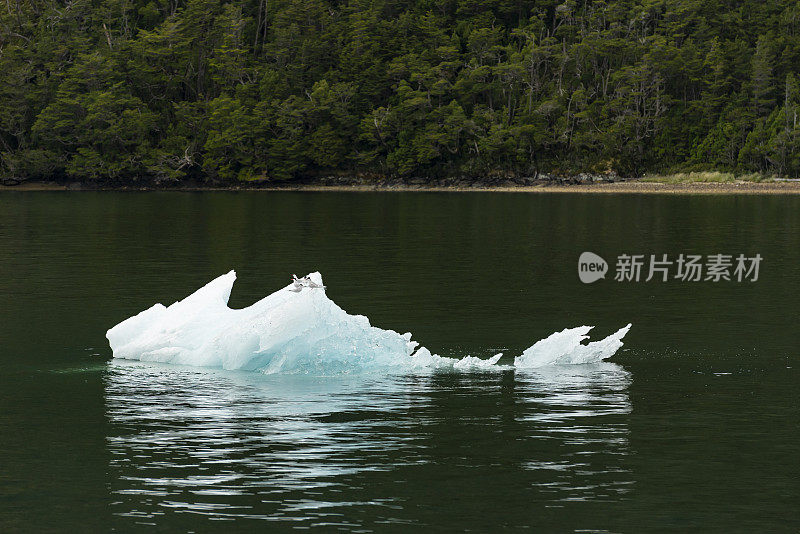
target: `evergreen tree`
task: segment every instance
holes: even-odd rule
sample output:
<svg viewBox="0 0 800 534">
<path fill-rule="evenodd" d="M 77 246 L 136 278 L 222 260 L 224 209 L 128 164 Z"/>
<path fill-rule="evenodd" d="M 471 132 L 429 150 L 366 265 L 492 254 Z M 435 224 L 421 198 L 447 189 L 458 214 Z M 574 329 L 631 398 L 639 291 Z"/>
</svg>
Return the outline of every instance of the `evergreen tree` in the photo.
<svg viewBox="0 0 800 534">
<path fill-rule="evenodd" d="M 215 181 L 290 180 L 333 173 L 365 173 L 424 178 L 616 171 L 625 175 L 684 169 L 715 169 L 800 175 L 799 93 L 797 75 L 800 65 L 800 7 L 784 0 L 730 2 L 686 0 L 673 1 L 451 0 L 124 0 L 10 2 L 0 14 L 0 173 L 29 178 L 180 181 L 189 179 Z"/>
</svg>

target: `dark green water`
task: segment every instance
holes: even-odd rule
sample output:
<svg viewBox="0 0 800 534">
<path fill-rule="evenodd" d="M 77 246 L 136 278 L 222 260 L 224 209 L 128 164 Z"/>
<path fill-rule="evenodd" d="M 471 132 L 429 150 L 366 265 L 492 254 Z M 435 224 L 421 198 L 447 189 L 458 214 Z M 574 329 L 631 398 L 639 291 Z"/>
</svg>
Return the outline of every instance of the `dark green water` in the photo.
<svg viewBox="0 0 800 534">
<path fill-rule="evenodd" d="M 800 290 L 800 197 L 390 193 L 2 193 L 0 203 L 0 532 L 92 531 L 195 532 L 307 529 L 373 531 L 536 529 L 549 532 L 797 532 L 800 527 L 800 445 L 798 297 Z M 583 324 L 596 325 L 595 339 L 633 322 L 623 348 L 608 364 L 520 371 L 325 378 L 264 375 L 112 361 L 104 335 L 108 327 L 156 302 L 172 303 L 233 267 L 238 273 L 231 306 L 242 307 L 285 285 L 290 274 L 321 270 L 331 298 L 347 311 L 367 315 L 374 325 L 408 332 L 438 354 L 489 356 L 500 350 L 512 356 L 554 331 Z M 577 280 L 577 257 L 588 249 L 613 262 L 619 254 L 761 254 L 764 258 L 757 283 L 615 282 L 612 276 L 588 286 Z"/>
</svg>

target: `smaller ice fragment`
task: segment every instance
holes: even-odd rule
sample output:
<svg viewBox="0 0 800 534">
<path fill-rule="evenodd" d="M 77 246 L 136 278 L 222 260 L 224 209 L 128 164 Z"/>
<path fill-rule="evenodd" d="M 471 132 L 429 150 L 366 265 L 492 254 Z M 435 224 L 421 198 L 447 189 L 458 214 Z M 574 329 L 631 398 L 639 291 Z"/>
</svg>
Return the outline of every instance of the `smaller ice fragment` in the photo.
<svg viewBox="0 0 800 534">
<path fill-rule="evenodd" d="M 518 368 L 532 368 L 553 365 L 578 364 L 597 363 L 613 355 L 623 344 L 622 339 L 632 327 L 630 323 L 613 334 L 601 340 L 584 344 L 580 343 L 589 337 L 588 333 L 594 327 L 584 326 L 564 330 L 555 333 L 526 349 L 521 356 L 515 358 L 514 365 Z"/>
</svg>

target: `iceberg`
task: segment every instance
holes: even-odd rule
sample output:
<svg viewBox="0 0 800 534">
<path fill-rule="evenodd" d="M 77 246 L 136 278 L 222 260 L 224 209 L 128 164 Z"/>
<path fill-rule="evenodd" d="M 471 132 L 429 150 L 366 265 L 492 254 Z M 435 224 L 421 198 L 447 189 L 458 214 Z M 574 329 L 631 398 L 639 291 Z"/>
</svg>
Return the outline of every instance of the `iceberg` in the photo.
<svg viewBox="0 0 800 534">
<path fill-rule="evenodd" d="M 320 273 L 316 272 L 299 279 L 246 308 L 232 310 L 227 304 L 237 274 L 231 270 L 184 299 L 167 306 L 158 303 L 109 329 L 106 335 L 115 358 L 236 370 L 247 370 L 265 373 L 341 374 L 377 370 L 449 369 L 462 371 L 512 368 L 499 363 L 502 353 L 487 359 L 469 356 L 460 359 L 438 356 L 412 340 L 412 333 L 401 333 L 372 326 L 366 316 L 348 314 L 327 297 Z M 595 363 L 612 356 L 623 344 L 621 340 L 630 328 L 630 324 L 601 341 L 583 344 L 591 327 L 584 326 L 558 332 L 533 345 L 514 360 L 514 367 L 522 369 L 565 364 Z"/>
<path fill-rule="evenodd" d="M 568 329 L 555 333 L 544 339 L 537 342 L 532 346 L 525 350 L 521 356 L 515 358 L 514 365 L 518 368 L 534 368 L 555 365 L 582 364 L 597 363 L 613 355 L 623 344 L 622 339 L 632 327 L 630 323 L 613 334 L 601 340 L 585 344 L 581 342 L 588 338 L 588 334 L 593 326 L 584 326 Z"/>
</svg>

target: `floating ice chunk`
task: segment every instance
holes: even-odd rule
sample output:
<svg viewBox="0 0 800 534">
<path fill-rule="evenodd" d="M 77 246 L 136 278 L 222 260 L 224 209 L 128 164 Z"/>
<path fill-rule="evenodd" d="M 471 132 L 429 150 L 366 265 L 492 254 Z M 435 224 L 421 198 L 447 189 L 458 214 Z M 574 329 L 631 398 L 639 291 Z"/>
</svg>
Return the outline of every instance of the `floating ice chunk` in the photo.
<svg viewBox="0 0 800 534">
<path fill-rule="evenodd" d="M 453 365 L 454 369 L 464 370 L 481 369 L 487 369 L 496 366 L 496 365 L 503 354 L 500 353 L 485 360 L 474 356 L 468 356 L 456 361 Z"/>
<path fill-rule="evenodd" d="M 409 359 L 418 343 L 411 341 L 411 333 L 403 334 L 370 326 L 367 317 L 347 314 L 326 296 L 319 272 L 307 276 L 318 288 L 310 287 L 295 293 L 293 283 L 246 308 L 235 310 L 228 308 L 227 303 L 236 274 L 232 270 L 186 298 L 167 307 L 158 304 L 110 329 L 107 336 L 115 357 L 147 361 L 249 370 L 260 370 L 266 373 L 291 371 L 300 372 L 350 372 L 368 367 L 401 365 Z"/>
<path fill-rule="evenodd" d="M 588 334 L 593 326 L 582 326 L 557 332 L 542 340 L 525 350 L 521 356 L 515 358 L 514 365 L 518 368 L 533 368 L 554 365 L 597 363 L 612 356 L 623 344 L 622 339 L 632 327 L 630 323 L 613 334 L 599 341 L 591 342 L 585 345 L 580 342 L 588 338 Z"/>
<path fill-rule="evenodd" d="M 219 277 L 186 298 L 167 307 L 157 304 L 111 328 L 106 334 L 115 358 L 244 370 L 256 370 L 266 373 L 342 374 L 377 369 L 447 369 L 464 370 L 509 368 L 497 365 L 502 353 L 485 360 L 477 357 L 449 358 L 434 354 L 411 339 L 411 334 L 373 327 L 365 316 L 348 314 L 327 297 L 321 275 L 314 272 L 305 277 L 300 292 L 294 282 L 246 308 L 234 310 L 227 305 L 236 274 L 232 271 Z M 629 329 L 629 325 L 603 341 L 581 345 L 591 327 L 582 327 L 557 333 L 529 348 L 514 363 L 519 367 L 533 367 L 546 365 L 595 362 L 611 356 L 622 344 L 621 339 Z"/>
<path fill-rule="evenodd" d="M 426 368 L 445 369 L 449 368 L 459 370 L 498 369 L 505 369 L 510 367 L 497 365 L 503 353 L 500 353 L 488 359 L 483 359 L 472 356 L 467 356 L 461 359 L 445 357 L 433 354 L 426 347 L 421 347 L 410 357 L 410 368 L 422 369 Z"/>
</svg>

